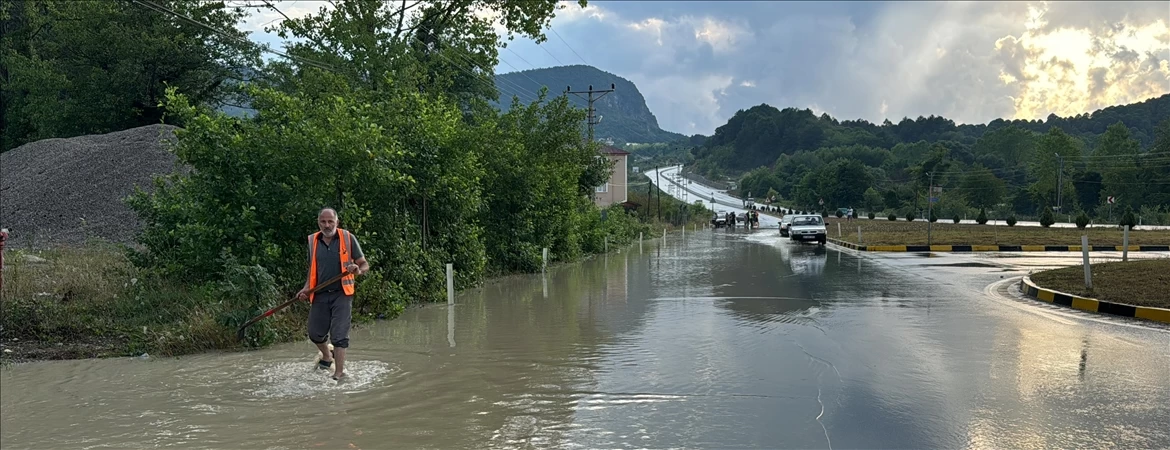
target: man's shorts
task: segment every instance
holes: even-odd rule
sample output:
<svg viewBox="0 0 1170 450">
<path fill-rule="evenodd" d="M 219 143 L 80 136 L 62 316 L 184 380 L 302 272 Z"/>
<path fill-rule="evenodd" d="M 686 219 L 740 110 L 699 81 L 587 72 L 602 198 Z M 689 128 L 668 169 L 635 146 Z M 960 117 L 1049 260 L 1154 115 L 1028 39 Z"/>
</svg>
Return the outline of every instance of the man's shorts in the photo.
<svg viewBox="0 0 1170 450">
<path fill-rule="evenodd" d="M 325 343 L 327 334 L 335 348 L 347 348 L 349 343 L 348 336 L 351 324 L 351 317 L 353 296 L 346 296 L 342 290 L 330 292 L 319 292 L 315 294 L 308 320 L 308 335 L 310 340 L 315 343 Z"/>
</svg>

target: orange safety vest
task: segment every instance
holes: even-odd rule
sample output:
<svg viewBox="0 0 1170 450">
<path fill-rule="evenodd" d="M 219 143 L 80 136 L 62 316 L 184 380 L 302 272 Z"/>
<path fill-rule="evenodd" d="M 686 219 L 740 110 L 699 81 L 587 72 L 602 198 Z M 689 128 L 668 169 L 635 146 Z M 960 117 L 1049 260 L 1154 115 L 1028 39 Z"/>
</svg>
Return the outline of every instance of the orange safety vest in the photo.
<svg viewBox="0 0 1170 450">
<path fill-rule="evenodd" d="M 310 264 L 309 285 L 310 291 L 316 287 L 317 279 L 316 244 L 321 232 L 317 232 L 308 236 L 311 253 Z M 343 272 L 346 266 L 351 260 L 348 247 L 349 233 L 342 229 L 338 228 L 336 237 L 340 240 L 340 262 Z M 341 283 L 344 293 L 348 296 L 354 295 L 355 289 L 355 276 L 351 272 L 341 278 Z M 311 292 L 308 299 L 312 303 L 315 294 Z"/>
</svg>

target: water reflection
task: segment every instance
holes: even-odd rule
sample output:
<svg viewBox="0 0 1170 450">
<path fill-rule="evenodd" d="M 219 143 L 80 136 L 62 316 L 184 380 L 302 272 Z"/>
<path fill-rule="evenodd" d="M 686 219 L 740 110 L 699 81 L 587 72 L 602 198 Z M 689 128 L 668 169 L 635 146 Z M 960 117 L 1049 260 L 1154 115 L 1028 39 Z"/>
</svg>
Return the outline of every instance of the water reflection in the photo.
<svg viewBox="0 0 1170 450">
<path fill-rule="evenodd" d="M 792 244 L 765 230 L 704 230 L 652 239 L 579 264 L 551 267 L 542 274 L 507 277 L 459 294 L 453 307 L 437 305 L 409 309 L 398 319 L 355 329 L 350 359 L 362 382 L 340 387 L 313 370 L 309 347 L 305 341 L 250 353 L 195 355 L 176 359 L 80 361 L 23 365 L 0 372 L 4 448 L 131 448 L 173 446 L 213 448 L 513 448 L 577 447 L 926 448 L 1165 447 L 1170 444 L 1170 370 L 1164 358 L 1170 339 L 1162 334 L 1052 321 L 990 304 L 978 287 L 949 286 L 872 261 L 820 246 Z"/>
</svg>

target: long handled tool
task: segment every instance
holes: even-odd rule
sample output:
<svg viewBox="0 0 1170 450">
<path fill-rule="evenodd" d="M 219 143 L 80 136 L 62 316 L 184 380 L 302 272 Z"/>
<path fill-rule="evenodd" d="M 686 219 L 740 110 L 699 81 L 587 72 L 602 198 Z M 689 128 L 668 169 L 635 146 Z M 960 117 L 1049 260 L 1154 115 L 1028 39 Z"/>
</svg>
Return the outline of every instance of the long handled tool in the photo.
<svg viewBox="0 0 1170 450">
<path fill-rule="evenodd" d="M 294 296 L 293 298 L 277 306 L 270 309 L 264 313 L 249 320 L 240 327 L 237 333 L 237 340 L 243 340 L 245 331 L 247 327 L 279 311 L 300 300 L 298 297 Z M 345 276 L 348 272 L 343 269 L 342 273 L 324 282 L 317 284 L 319 285 L 310 292 L 315 293 Z"/>
</svg>

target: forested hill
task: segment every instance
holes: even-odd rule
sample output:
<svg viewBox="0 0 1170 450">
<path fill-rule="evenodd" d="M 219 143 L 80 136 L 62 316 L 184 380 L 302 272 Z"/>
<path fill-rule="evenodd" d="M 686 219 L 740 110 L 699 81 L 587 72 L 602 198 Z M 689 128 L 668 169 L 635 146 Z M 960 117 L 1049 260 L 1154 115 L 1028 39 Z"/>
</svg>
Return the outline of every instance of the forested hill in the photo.
<svg viewBox="0 0 1170 450">
<path fill-rule="evenodd" d="M 621 77 L 584 64 L 522 71 L 496 75 L 496 85 L 501 93 L 500 99 L 505 110 L 513 95 L 518 95 L 522 102 L 532 102 L 542 85 L 548 87 L 550 96 L 558 96 L 569 86 L 574 91 L 586 91 L 591 84 L 595 90 L 608 89 L 611 84 L 615 84 L 615 90 L 594 103 L 596 113 L 603 119 L 595 128 L 595 136 L 599 141 L 610 137 L 615 144 L 669 142 L 687 138 L 686 136 L 660 129 L 656 118 L 647 106 L 644 98 L 634 83 Z M 577 107 L 585 108 L 588 103 L 583 97 L 570 94 L 569 98 Z"/>
<path fill-rule="evenodd" d="M 934 116 L 878 125 L 863 121 L 839 121 L 827 115 L 817 116 L 810 111 L 761 105 L 739 112 L 700 145 L 692 149 L 688 169 L 715 180 L 737 177 L 740 192 L 749 192 L 758 197 L 775 195 L 787 205 L 799 208 L 818 209 L 821 198 L 830 212 L 839 207 L 858 206 L 882 216 L 925 213 L 927 184 L 933 182 L 943 193 L 933 209 L 941 218 L 974 217 L 983 208 L 994 218 L 1037 217 L 1043 210 L 1057 209 L 1064 220 L 1083 211 L 1090 217 L 1116 221 L 1120 210 L 1131 207 L 1149 224 L 1170 224 L 1170 94 L 1134 104 L 1118 106 L 1066 118 L 1050 116 L 1045 120 L 997 120 L 985 125 L 957 125 L 949 119 Z"/>
<path fill-rule="evenodd" d="M 906 118 L 895 124 L 888 120 L 879 125 L 863 120 L 837 120 L 826 114 L 816 116 L 811 110 L 790 108 L 781 110 L 765 104 L 739 111 L 704 144 L 695 150 L 696 164 L 706 173 L 720 172 L 734 173 L 775 164 L 780 155 L 826 148 L 859 144 L 870 147 L 891 148 L 900 143 L 951 141 L 954 150 L 964 151 L 985 134 L 1011 125 L 1036 133 L 1046 133 L 1053 125 L 1084 142 L 1086 152 L 1097 147 L 1097 141 L 1110 125 L 1121 122 L 1128 126 L 1131 136 L 1144 148 L 1149 148 L 1155 140 L 1154 130 L 1159 121 L 1170 117 L 1170 93 L 1138 103 L 1109 107 L 1094 112 L 1068 117 L 1049 115 L 1046 120 L 1011 120 L 997 119 L 985 125 L 956 125 L 952 120 L 937 116 Z"/>
</svg>

